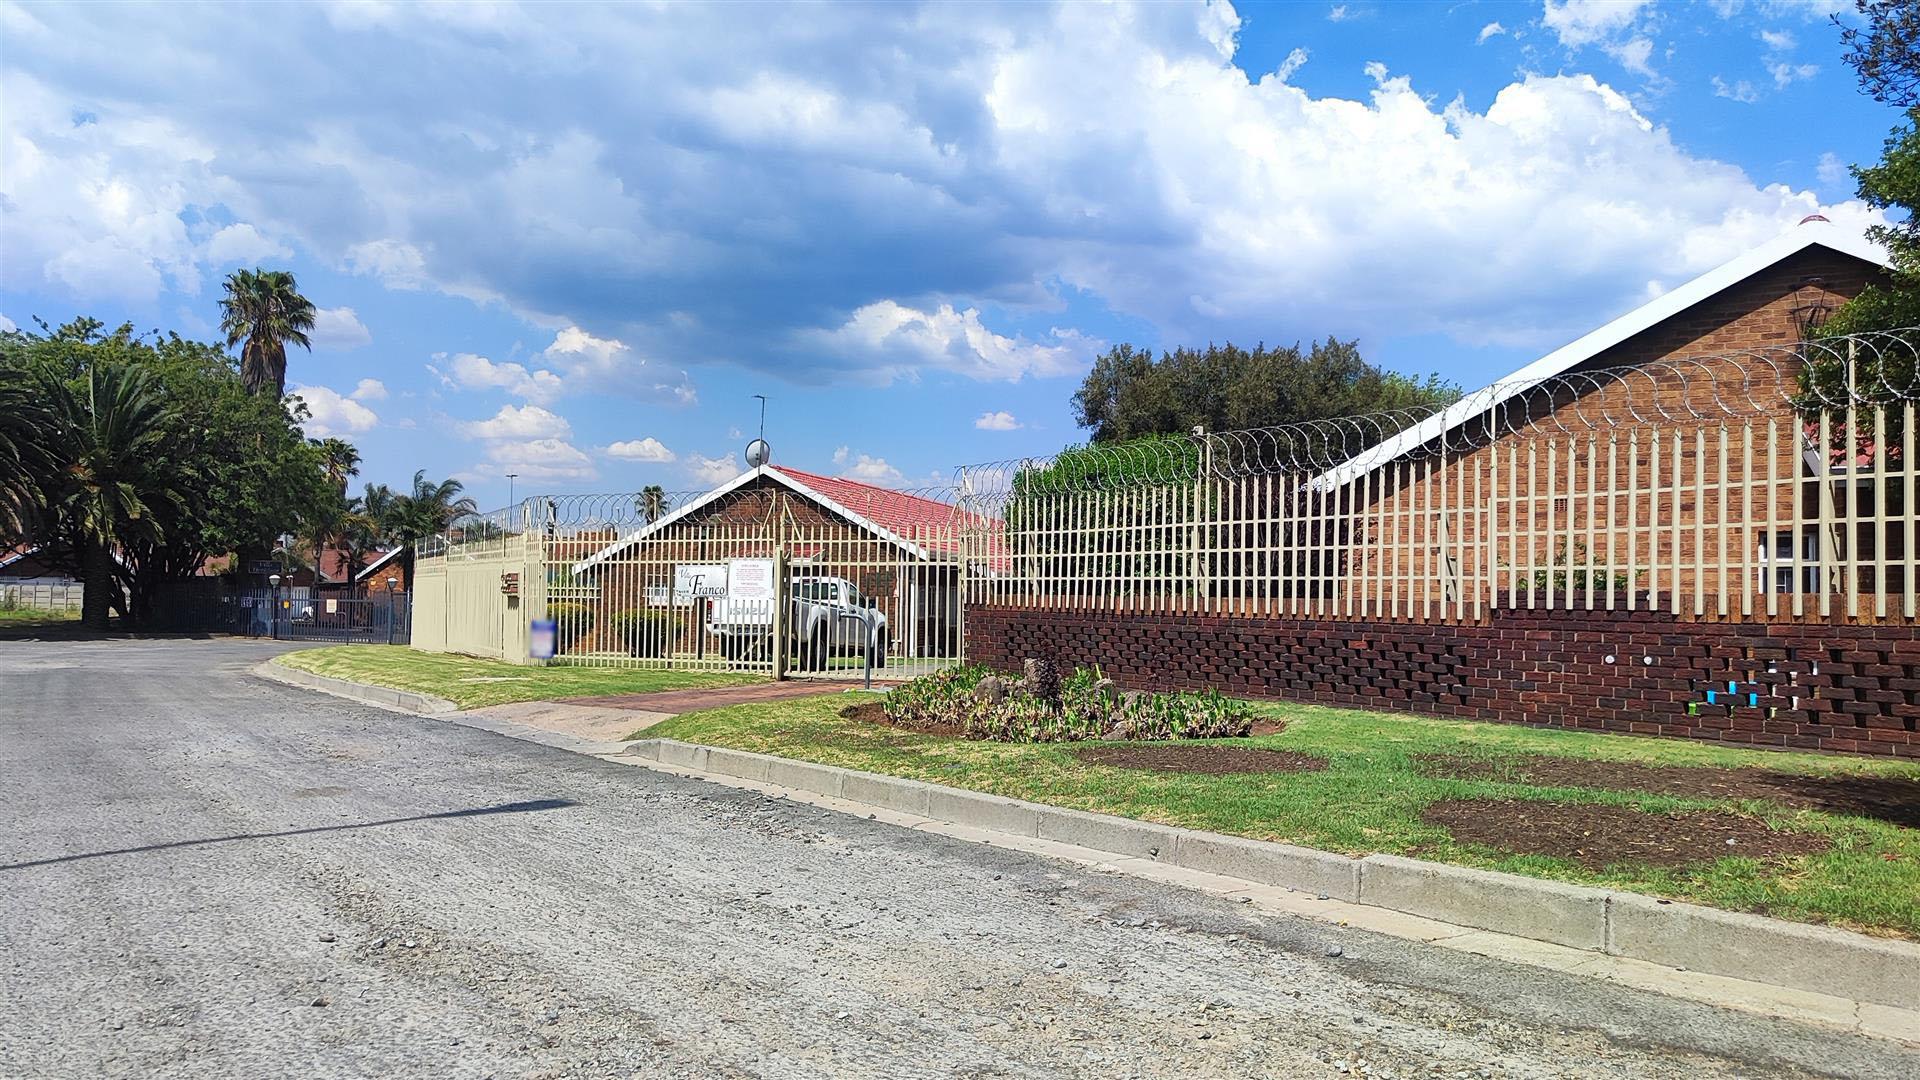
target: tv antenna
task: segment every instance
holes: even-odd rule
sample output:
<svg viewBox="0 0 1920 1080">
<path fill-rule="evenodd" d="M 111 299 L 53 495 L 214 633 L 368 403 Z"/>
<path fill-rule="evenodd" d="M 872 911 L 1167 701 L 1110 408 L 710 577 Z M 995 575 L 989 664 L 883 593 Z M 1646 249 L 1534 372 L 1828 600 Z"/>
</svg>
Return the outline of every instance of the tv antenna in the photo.
<svg viewBox="0 0 1920 1080">
<path fill-rule="evenodd" d="M 767 397 L 762 394 L 751 395 L 760 401 L 760 421 L 758 435 L 745 449 L 744 456 L 748 468 L 759 468 L 771 461 L 771 449 L 764 437 Z"/>
</svg>

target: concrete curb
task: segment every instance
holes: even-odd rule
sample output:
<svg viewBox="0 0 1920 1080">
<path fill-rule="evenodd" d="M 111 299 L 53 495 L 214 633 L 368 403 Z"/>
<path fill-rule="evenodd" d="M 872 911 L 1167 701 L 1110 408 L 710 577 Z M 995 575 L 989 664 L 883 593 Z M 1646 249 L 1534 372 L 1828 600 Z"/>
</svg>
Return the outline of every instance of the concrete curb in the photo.
<svg viewBox="0 0 1920 1080">
<path fill-rule="evenodd" d="M 1201 872 L 1212 873 L 1518 937 L 1659 965 L 1910 1010 L 1920 1006 L 1920 945 L 1613 891 L 1384 855 L 1355 857 L 1066 809 L 821 764 L 663 739 L 630 742 L 623 752 L 667 765 L 755 781 L 993 831 L 1050 840 Z"/>
<path fill-rule="evenodd" d="M 355 682 L 324 676 L 279 664 L 272 659 L 254 667 L 254 673 L 264 678 L 288 685 L 315 690 L 358 701 L 421 715 L 435 715 L 458 711 L 458 706 L 454 702 L 434 696 Z"/>
</svg>

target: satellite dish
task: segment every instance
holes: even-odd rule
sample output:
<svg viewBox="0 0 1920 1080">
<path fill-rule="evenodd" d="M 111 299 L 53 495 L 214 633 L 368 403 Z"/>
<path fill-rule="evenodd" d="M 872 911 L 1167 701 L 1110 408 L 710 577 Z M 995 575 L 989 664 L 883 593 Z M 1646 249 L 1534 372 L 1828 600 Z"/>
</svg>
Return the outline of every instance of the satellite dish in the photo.
<svg viewBox="0 0 1920 1080">
<path fill-rule="evenodd" d="M 757 438 L 748 444 L 744 452 L 744 457 L 748 468 L 758 468 L 767 464 L 771 458 L 771 447 L 764 439 Z"/>
</svg>

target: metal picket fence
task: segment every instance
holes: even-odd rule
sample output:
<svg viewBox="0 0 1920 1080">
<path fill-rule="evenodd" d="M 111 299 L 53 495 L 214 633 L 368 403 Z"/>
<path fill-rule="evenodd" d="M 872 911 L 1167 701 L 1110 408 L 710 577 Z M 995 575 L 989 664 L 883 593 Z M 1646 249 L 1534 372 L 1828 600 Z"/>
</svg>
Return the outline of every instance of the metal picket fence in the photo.
<svg viewBox="0 0 1920 1080">
<path fill-rule="evenodd" d="M 960 502 L 976 520 L 990 521 L 1007 569 L 973 577 L 967 602 L 1002 606 L 1272 616 L 1471 620 L 1499 607 L 1656 610 L 1691 619 L 1914 619 L 1916 612 L 1915 412 L 1920 390 L 1914 331 L 1832 339 L 1493 385 L 1445 409 L 1364 416 L 1250 431 L 1213 432 L 966 467 L 959 474 Z"/>
<path fill-rule="evenodd" d="M 1257 617 L 1478 621 L 1503 608 L 1658 611 L 1679 619 L 1872 622 L 1920 616 L 1914 458 L 1920 391 L 1919 330 L 1821 340 L 1493 385 L 1446 407 L 1244 431 L 1206 432 L 960 468 L 953 487 L 899 492 L 769 466 L 716 491 L 531 498 L 503 511 L 464 518 L 422 548 L 415 577 L 415 646 L 524 660 L 534 620 L 555 621 L 555 662 L 843 677 L 873 669 L 891 679 L 937 670 L 963 658 L 969 611 L 982 606 Z"/>
<path fill-rule="evenodd" d="M 650 492 L 530 498 L 507 510 L 464 518 L 424 548 L 416 569 L 415 645 L 513 659 L 524 657 L 534 644 L 527 629 L 542 618 L 554 623 L 553 662 L 572 665 L 730 671 L 822 678 L 908 678 L 960 662 L 970 525 L 948 490 L 890 491 L 839 482 L 825 491 L 797 490 L 788 478 L 765 475 L 728 492 Z"/>
</svg>

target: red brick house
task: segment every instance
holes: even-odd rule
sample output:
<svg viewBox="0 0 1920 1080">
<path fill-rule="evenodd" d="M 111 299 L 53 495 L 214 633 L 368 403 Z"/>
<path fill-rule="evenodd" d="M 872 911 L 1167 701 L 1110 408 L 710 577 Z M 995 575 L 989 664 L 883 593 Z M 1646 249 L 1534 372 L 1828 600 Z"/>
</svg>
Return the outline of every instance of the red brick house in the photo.
<svg viewBox="0 0 1920 1080">
<path fill-rule="evenodd" d="M 1367 600 L 1409 602 L 1433 589 L 1433 578 L 1472 571 L 1427 550 L 1448 544 L 1477 554 L 1491 521 L 1505 531 L 1495 548 L 1519 532 L 1531 538 L 1575 533 L 1574 561 L 1584 558 L 1588 517 L 1598 520 L 1596 537 L 1629 521 L 1626 496 L 1583 501 L 1583 493 L 1625 490 L 1630 470 L 1641 488 L 1677 481 L 1682 491 L 1657 507 L 1642 493 L 1633 520 L 1644 530 L 1656 518 L 1674 531 L 1668 548 L 1679 569 L 1652 579 L 1662 592 L 1707 593 L 1716 607 L 1721 589 L 1755 589 L 1757 577 L 1770 577 L 1762 591 L 1818 591 L 1821 571 L 1809 564 L 1821 548 L 1811 524 L 1795 526 L 1793 500 L 1823 498 L 1819 484 L 1794 482 L 1822 470 L 1786 402 L 1798 391 L 1799 367 L 1784 348 L 1802 340 L 1805 319 L 1836 307 L 1885 274 L 1887 254 L 1858 234 L 1813 217 L 1774 239 L 1605 324 L 1329 471 L 1314 485 L 1357 513 L 1342 587 Z M 1753 451 L 1734 444 L 1724 471 L 1692 441 L 1693 429 L 1757 418 L 1770 408 L 1779 413 L 1769 461 L 1767 430 L 1757 426 Z M 1767 564 L 1736 582 L 1698 568 L 1720 554 L 1695 550 L 1695 543 L 1717 544 L 1720 515 L 1742 515 L 1757 528 L 1727 558 Z M 1554 476 L 1544 478 L 1545 457 L 1530 463 L 1513 451 L 1514 433 L 1548 437 L 1560 445 Z M 1431 531 L 1435 517 L 1473 498 L 1509 510 L 1508 516 L 1458 515 L 1454 535 Z M 1608 461 L 1606 439 L 1633 428 L 1643 429 L 1629 461 L 1620 445 Z M 1653 444 L 1662 428 L 1687 431 L 1678 449 L 1662 439 L 1663 461 Z M 1695 483 L 1733 492 L 1726 500 L 1695 498 Z M 1490 416 L 1508 435 L 1490 441 L 1485 434 Z M 1533 556 L 1554 566 L 1567 561 L 1562 551 Z M 1858 551 L 1874 551 L 1874 537 L 1862 535 L 1853 542 Z M 1644 587 L 1647 577 L 1637 573 L 1620 587 Z M 1692 526 L 1703 511 L 1708 529 L 1697 535 Z M 1522 557 L 1495 550 L 1495 560 L 1517 562 Z"/>
<path fill-rule="evenodd" d="M 891 653 L 902 656 L 955 656 L 959 647 L 963 545 L 970 524 L 984 534 L 986 521 L 936 498 L 780 466 L 765 464 L 611 538 L 601 527 L 549 540 L 549 565 L 555 568 L 547 593 L 549 605 L 587 605 L 592 614 L 574 613 L 582 626 L 574 652 L 620 651 L 610 628 L 644 611 L 673 612 L 676 652 L 702 652 L 702 585 L 692 578 L 696 573 L 717 577 L 732 560 L 769 558 L 783 550 L 794 579 L 838 579 L 851 583 L 887 617 Z"/>
</svg>

